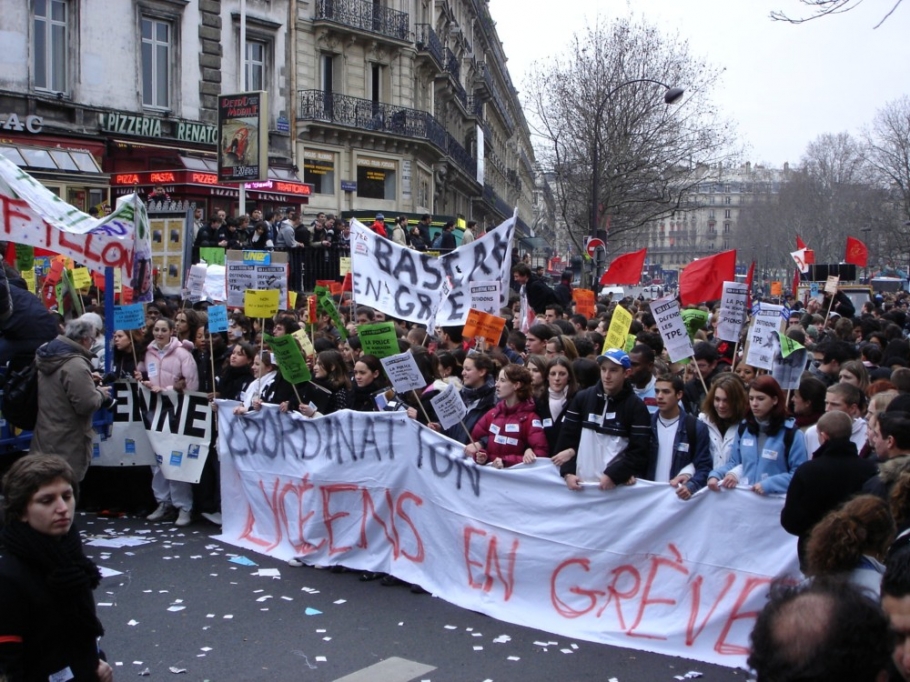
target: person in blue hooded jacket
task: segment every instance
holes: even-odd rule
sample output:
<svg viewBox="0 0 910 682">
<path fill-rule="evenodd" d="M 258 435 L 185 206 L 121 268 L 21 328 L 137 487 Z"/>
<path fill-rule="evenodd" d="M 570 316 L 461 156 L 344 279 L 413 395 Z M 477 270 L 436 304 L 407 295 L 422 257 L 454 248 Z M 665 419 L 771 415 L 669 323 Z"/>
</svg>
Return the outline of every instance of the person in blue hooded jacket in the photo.
<svg viewBox="0 0 910 682">
<path fill-rule="evenodd" d="M 786 417 L 786 399 L 778 383 L 769 375 L 762 375 L 754 380 L 749 391 L 750 411 L 741 425 L 733 442 L 729 458 L 726 464 L 709 472 L 708 487 L 716 492 L 723 488 L 734 488 L 740 485 L 749 485 L 754 492 L 761 494 L 786 494 L 795 469 L 808 460 L 804 435 L 796 426 L 795 421 Z"/>
</svg>

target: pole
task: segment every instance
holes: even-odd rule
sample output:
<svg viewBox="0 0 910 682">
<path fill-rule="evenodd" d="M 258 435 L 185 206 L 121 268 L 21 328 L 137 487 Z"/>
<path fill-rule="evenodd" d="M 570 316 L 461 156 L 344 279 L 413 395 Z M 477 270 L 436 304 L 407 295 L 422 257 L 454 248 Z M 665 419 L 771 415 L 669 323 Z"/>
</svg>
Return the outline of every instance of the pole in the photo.
<svg viewBox="0 0 910 682">
<path fill-rule="evenodd" d="M 704 379 L 696 360 L 692 356 L 691 361 L 694 365 L 697 374 L 704 389 L 706 394 L 709 393 Z"/>
<path fill-rule="evenodd" d="M 240 67 L 238 70 L 239 92 L 245 92 L 247 88 L 246 79 L 246 65 L 247 61 L 246 48 L 246 0 L 240 0 Z M 238 196 L 238 216 L 246 214 L 246 182 L 240 182 Z M 292 97 L 296 97 L 296 93 L 292 93 Z"/>
<path fill-rule="evenodd" d="M 428 424 L 430 423 L 430 419 L 428 414 L 415 389 L 412 389 L 412 393 L 417 403 L 426 419 Z"/>
</svg>

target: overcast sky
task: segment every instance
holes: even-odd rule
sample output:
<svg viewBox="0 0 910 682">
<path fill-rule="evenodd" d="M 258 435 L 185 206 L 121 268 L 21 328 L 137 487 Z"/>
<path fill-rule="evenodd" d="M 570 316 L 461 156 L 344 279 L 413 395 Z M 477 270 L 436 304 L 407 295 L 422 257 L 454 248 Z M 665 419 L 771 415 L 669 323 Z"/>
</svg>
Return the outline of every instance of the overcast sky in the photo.
<svg viewBox="0 0 910 682">
<path fill-rule="evenodd" d="M 735 121 L 749 161 L 779 167 L 786 161 L 797 164 L 809 142 L 821 134 L 844 132 L 858 134 L 883 104 L 910 93 L 910 0 L 906 1 L 879 29 L 872 29 L 892 5 L 894 0 L 866 0 L 860 7 L 848 13 L 795 25 L 769 20 L 770 10 L 781 9 L 797 13 L 805 8 L 796 0 L 561 0 L 549 3 L 528 3 L 517 0 L 490 0 L 490 9 L 505 50 L 513 83 L 521 91 L 525 86 L 525 74 L 533 62 L 563 52 L 573 35 L 597 16 L 608 18 L 633 15 L 659 26 L 666 33 L 675 33 L 689 42 L 691 52 L 715 66 L 727 68 L 713 98 L 726 115 Z"/>
</svg>

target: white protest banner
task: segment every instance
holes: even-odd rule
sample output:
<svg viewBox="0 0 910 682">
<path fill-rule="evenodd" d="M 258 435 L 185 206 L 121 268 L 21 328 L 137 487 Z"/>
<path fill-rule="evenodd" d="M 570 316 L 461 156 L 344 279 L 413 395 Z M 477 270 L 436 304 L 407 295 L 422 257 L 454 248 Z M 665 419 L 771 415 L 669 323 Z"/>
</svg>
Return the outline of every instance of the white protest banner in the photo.
<svg viewBox="0 0 910 682">
<path fill-rule="evenodd" d="M 351 243 L 353 297 L 359 305 L 367 305 L 399 319 L 425 324 L 436 309 L 435 326 L 464 325 L 471 303 L 465 282 L 501 281 L 499 308 L 507 304 L 504 296 L 508 291 L 511 266 L 511 251 L 516 219 L 514 215 L 482 237 L 443 256 L 436 257 L 400 246 L 378 235 L 352 218 Z M 451 278 L 452 292 L 437 305 L 440 299 L 439 290 L 447 276 Z"/>
<path fill-rule="evenodd" d="M 423 390 L 427 385 L 427 381 L 423 377 L 412 353 L 406 352 L 400 354 L 381 358 L 380 361 L 395 391 L 399 393 L 404 393 L 414 390 Z"/>
<path fill-rule="evenodd" d="M 206 394 L 170 391 L 153 392 L 144 387 L 140 387 L 140 408 L 145 408 L 144 417 L 149 438 L 155 453 L 156 462 L 168 480 L 198 483 L 206 460 L 213 432 L 213 412 Z"/>
<path fill-rule="evenodd" d="M 484 312 L 499 316 L 501 308 L 501 283 L 497 281 L 489 281 L 487 282 L 472 282 L 467 285 L 469 289 L 470 303 L 469 307 Z"/>
<path fill-rule="evenodd" d="M 779 341 L 776 334 L 780 330 L 783 306 L 765 303 L 763 302 L 759 311 L 754 315 L 749 332 L 749 345 L 746 357 L 746 364 L 756 368 L 771 371 L 775 352 L 779 352 Z"/>
<path fill-rule="evenodd" d="M 134 302 L 147 302 L 153 300 L 150 232 L 146 206 L 134 195 L 120 197 L 113 213 L 98 220 L 68 204 L 5 157 L 0 154 L 0 240 L 42 248 L 68 257 L 87 266 L 91 271 L 103 274 L 106 266 L 119 270 L 132 289 Z"/>
<path fill-rule="evenodd" d="M 720 318 L 717 327 L 717 337 L 722 340 L 733 342 L 738 342 L 746 316 L 748 301 L 748 287 L 745 283 L 729 282 L 723 282 L 721 305 L 719 314 Z"/>
<path fill-rule="evenodd" d="M 241 416 L 232 414 L 235 402 L 219 401 L 219 447 L 224 505 L 222 541 L 280 559 L 302 556 L 314 564 L 341 564 L 358 570 L 386 572 L 420 586 L 459 606 L 502 620 L 571 637 L 733 666 L 743 665 L 749 646 L 749 634 L 774 576 L 797 573 L 796 542 L 778 523 L 783 499 L 737 490 L 715 493 L 704 489 L 684 503 L 669 485 L 643 482 L 606 492 L 588 486 L 581 492 L 568 491 L 553 465 L 542 462 L 499 470 L 463 459 L 463 446 L 398 413 L 362 413 L 344 410 L 317 420 L 296 420 L 272 406 Z M 515 515 L 515 509 L 535 509 L 532 515 Z M 611 523 L 579 522 L 584 519 L 611 519 Z"/>
<path fill-rule="evenodd" d="M 461 398 L 458 388 L 454 383 L 449 383 L 444 390 L 429 400 L 437 416 L 437 420 L 444 429 L 448 429 L 462 421 L 467 413 L 467 408 L 464 402 Z"/>
<path fill-rule="evenodd" d="M 155 464 L 155 455 L 142 417 L 144 404 L 140 396 L 140 385 L 134 381 L 117 381 L 112 384 L 112 393 L 115 403 L 112 409 L 113 421 L 104 434 L 95 433 L 91 465 L 108 467 L 150 465 Z"/>
<path fill-rule="evenodd" d="M 782 356 L 779 341 L 774 353 L 771 374 L 784 391 L 798 389 L 801 376 L 807 365 L 809 351 L 805 348 L 794 350 L 786 358 Z"/>
<path fill-rule="evenodd" d="M 676 362 L 692 356 L 694 351 L 692 343 L 689 337 L 682 319 L 678 301 L 671 295 L 651 302 L 651 311 L 654 316 L 671 361 Z"/>
</svg>

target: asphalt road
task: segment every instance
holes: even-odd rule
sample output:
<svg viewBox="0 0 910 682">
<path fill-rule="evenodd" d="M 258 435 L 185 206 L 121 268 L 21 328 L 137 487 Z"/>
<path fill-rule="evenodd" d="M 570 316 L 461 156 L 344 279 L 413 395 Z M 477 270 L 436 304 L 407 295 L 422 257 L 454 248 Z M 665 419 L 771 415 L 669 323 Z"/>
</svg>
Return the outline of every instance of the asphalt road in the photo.
<svg viewBox="0 0 910 682">
<path fill-rule="evenodd" d="M 575 640 L 502 622 L 457 607 L 430 595 L 412 594 L 407 587 L 385 587 L 376 582 L 361 582 L 357 573 L 338 574 L 312 568 L 294 568 L 271 558 L 247 552 L 212 539 L 218 529 L 201 521 L 184 529 L 134 518 L 107 519 L 80 512 L 77 522 L 87 539 L 137 537 L 150 541 L 145 545 L 108 548 L 88 545 L 85 550 L 100 566 L 122 572 L 104 579 L 96 592 L 99 614 L 107 632 L 102 643 L 118 680 L 137 679 L 144 672 L 152 679 L 211 681 L 405 682 L 409 680 L 438 682 L 573 681 L 670 681 L 695 670 L 707 681 L 749 680 L 745 672 L 686 660 Z M 257 575 L 260 569 L 277 569 L 281 578 Z M 237 565 L 238 555 L 258 565 Z"/>
</svg>

